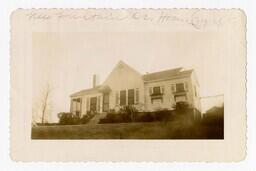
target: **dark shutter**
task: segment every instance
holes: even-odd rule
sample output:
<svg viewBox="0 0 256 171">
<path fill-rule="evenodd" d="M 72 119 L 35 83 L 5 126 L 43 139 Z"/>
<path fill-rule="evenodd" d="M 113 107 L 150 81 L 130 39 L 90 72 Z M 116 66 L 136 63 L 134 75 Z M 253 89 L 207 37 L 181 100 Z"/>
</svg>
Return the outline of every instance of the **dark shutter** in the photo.
<svg viewBox="0 0 256 171">
<path fill-rule="evenodd" d="M 140 89 L 136 88 L 135 97 L 135 103 L 138 104 L 139 102 L 139 90 Z"/>
<path fill-rule="evenodd" d="M 121 90 L 120 93 L 120 105 L 126 105 L 126 90 Z"/>
<path fill-rule="evenodd" d="M 103 95 L 103 111 L 106 112 L 109 110 L 109 94 L 107 93 Z"/>
<path fill-rule="evenodd" d="M 128 92 L 128 105 L 133 105 L 134 103 L 134 89 L 129 89 Z"/>
</svg>

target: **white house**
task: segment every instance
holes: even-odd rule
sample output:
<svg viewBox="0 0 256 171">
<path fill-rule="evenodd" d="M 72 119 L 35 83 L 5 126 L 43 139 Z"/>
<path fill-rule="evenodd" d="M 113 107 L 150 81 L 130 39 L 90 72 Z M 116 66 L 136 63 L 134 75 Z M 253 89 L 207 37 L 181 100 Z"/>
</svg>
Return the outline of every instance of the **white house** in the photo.
<svg viewBox="0 0 256 171">
<path fill-rule="evenodd" d="M 153 111 L 161 109 L 172 109 L 173 105 L 181 101 L 188 102 L 190 107 L 200 111 L 200 107 L 199 86 L 194 70 L 183 70 L 182 68 L 178 68 L 142 75 L 131 67 L 122 61 L 120 61 L 114 68 L 105 81 L 100 85 L 96 85 L 96 79 L 94 74 L 93 81 L 93 87 L 88 89 L 82 90 L 71 95 L 71 103 L 70 108 L 71 112 L 81 117 L 81 116 L 86 115 L 89 111 L 97 113 L 103 113 L 108 111 L 111 109 L 115 109 L 120 106 L 127 105 L 136 105 L 140 110 L 147 111 Z"/>
</svg>

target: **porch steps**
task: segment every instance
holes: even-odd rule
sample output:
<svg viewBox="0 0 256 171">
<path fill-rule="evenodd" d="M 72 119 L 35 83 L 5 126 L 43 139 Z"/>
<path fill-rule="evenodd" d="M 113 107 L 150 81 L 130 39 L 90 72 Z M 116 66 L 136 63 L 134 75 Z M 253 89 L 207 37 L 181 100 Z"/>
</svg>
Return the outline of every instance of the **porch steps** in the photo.
<svg viewBox="0 0 256 171">
<path fill-rule="evenodd" d="M 101 118 L 103 118 L 108 114 L 105 112 L 103 113 L 97 114 L 87 123 L 90 124 L 98 124 Z"/>
</svg>

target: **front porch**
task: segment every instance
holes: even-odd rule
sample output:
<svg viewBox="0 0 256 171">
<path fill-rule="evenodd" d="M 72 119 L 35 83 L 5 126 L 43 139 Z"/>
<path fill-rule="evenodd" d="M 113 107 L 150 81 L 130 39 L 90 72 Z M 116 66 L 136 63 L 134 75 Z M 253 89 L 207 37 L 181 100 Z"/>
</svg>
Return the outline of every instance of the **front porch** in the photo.
<svg viewBox="0 0 256 171">
<path fill-rule="evenodd" d="M 89 92 L 87 92 L 85 90 L 84 94 L 77 96 L 71 97 L 70 110 L 70 112 L 79 117 L 82 117 L 83 115 L 92 114 L 103 113 L 108 111 L 109 109 L 109 101 L 111 90 L 109 86 L 100 86 L 94 89 Z"/>
</svg>

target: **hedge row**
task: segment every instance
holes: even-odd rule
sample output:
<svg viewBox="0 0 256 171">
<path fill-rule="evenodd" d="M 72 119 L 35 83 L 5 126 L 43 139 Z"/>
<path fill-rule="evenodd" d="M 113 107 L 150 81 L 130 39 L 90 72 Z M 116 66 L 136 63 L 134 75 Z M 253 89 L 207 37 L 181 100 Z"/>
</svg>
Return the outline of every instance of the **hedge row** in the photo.
<svg viewBox="0 0 256 171">
<path fill-rule="evenodd" d="M 174 113 L 170 110 L 160 110 L 162 111 L 150 112 L 137 112 L 132 115 L 125 113 L 122 114 L 108 113 L 105 118 L 100 119 L 100 122 L 98 123 L 118 123 L 137 122 L 144 122 L 163 121 L 167 121 L 172 120 L 174 119 L 173 114 Z"/>
</svg>

